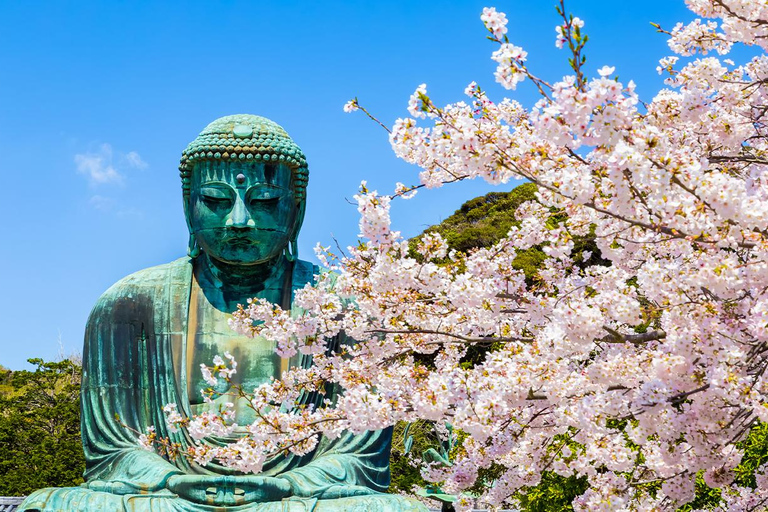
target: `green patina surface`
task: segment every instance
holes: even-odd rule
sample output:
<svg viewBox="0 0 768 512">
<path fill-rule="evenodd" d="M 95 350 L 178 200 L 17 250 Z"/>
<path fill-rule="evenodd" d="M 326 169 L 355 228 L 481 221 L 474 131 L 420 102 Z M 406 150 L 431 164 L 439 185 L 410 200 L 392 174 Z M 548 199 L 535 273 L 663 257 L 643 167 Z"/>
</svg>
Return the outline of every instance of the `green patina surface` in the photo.
<svg viewBox="0 0 768 512">
<path fill-rule="evenodd" d="M 136 434 L 154 425 L 159 435 L 186 447 L 192 442 L 183 431 L 170 432 L 165 425 L 162 406 L 174 402 L 186 416 L 217 406 L 203 402 L 200 391 L 207 386 L 199 372 L 200 363 L 210 364 L 214 355 L 229 351 L 240 361 L 235 383 L 251 388 L 278 375 L 288 367 L 312 365 L 309 355 L 283 360 L 274 353 L 274 341 L 241 337 L 228 328 L 227 321 L 237 305 L 252 297 L 265 298 L 297 313 L 292 304 L 293 292 L 312 280 L 319 268 L 296 258 L 296 241 L 304 216 L 308 170 L 304 154 L 280 126 L 260 116 L 226 116 L 211 123 L 184 151 L 180 164 L 185 212 L 190 233 L 189 257 L 134 273 L 112 286 L 97 302 L 87 324 L 83 357 L 82 432 L 86 463 L 85 482 L 81 487 L 43 489 L 30 495 L 19 510 L 38 511 L 219 511 L 242 510 L 425 511 L 424 506 L 402 497 L 383 494 L 388 485 L 391 429 L 355 435 L 348 433 L 335 440 L 321 439 L 316 450 L 304 456 L 277 456 L 266 463 L 262 475 L 244 475 L 214 463 L 202 467 L 182 457 L 171 461 L 139 447 Z M 226 387 L 220 400 L 236 402 L 236 421 L 241 425 L 253 420 L 253 412 Z M 321 396 L 305 394 L 298 405 L 321 403 Z M 233 442 L 237 437 L 204 439 L 208 444 Z M 340 335 L 329 344 L 334 348 L 347 341 Z M 116 414 L 130 429 L 123 427 L 115 420 Z"/>
</svg>

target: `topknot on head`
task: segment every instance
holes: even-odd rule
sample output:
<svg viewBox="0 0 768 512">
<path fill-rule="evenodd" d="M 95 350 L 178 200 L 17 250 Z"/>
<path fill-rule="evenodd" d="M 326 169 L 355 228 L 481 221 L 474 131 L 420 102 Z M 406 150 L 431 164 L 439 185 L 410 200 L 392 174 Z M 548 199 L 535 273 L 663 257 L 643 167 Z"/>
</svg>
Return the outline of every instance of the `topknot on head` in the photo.
<svg viewBox="0 0 768 512">
<path fill-rule="evenodd" d="M 247 114 L 239 114 L 221 117 L 210 123 L 187 147 L 183 152 L 179 168 L 182 180 L 183 191 L 185 200 L 189 199 L 192 168 L 196 162 L 214 160 L 277 163 L 283 163 L 293 170 L 295 192 L 298 202 L 306 199 L 306 188 L 308 180 L 308 169 L 306 159 L 302 151 L 280 125 L 264 117 Z"/>
</svg>

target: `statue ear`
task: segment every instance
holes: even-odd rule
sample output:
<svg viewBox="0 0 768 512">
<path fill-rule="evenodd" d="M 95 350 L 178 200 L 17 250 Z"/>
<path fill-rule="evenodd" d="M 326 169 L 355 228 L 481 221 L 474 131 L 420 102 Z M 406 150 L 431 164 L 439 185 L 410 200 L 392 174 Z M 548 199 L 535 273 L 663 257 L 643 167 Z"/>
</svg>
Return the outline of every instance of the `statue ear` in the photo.
<svg viewBox="0 0 768 512">
<path fill-rule="evenodd" d="M 291 239 L 296 240 L 303 223 L 305 215 L 306 205 L 306 198 L 297 205 L 298 209 L 296 217 L 292 231 Z"/>
<path fill-rule="evenodd" d="M 299 233 L 304 219 L 306 207 L 306 199 L 299 201 L 297 208 L 297 212 L 292 229 L 288 247 L 286 247 L 286 255 L 290 261 L 295 261 L 298 257 L 298 244 L 297 242 Z"/>
<path fill-rule="evenodd" d="M 189 198 L 184 203 L 184 210 L 186 223 L 189 231 L 189 237 L 188 248 L 187 253 L 190 258 L 196 258 L 200 253 L 200 248 L 197 242 L 195 235 L 192 231 L 189 214 Z"/>
<path fill-rule="evenodd" d="M 187 226 L 191 235 L 192 231 L 190 219 L 190 206 L 189 204 L 191 199 L 189 195 L 185 194 L 183 198 L 183 208 L 185 217 L 185 221 Z"/>
<path fill-rule="evenodd" d="M 185 220 L 189 233 L 189 238 L 187 254 L 192 258 L 196 258 L 200 253 L 200 249 L 195 236 L 192 230 L 190 218 L 190 209 L 191 195 L 186 192 L 183 196 L 183 205 Z"/>
</svg>

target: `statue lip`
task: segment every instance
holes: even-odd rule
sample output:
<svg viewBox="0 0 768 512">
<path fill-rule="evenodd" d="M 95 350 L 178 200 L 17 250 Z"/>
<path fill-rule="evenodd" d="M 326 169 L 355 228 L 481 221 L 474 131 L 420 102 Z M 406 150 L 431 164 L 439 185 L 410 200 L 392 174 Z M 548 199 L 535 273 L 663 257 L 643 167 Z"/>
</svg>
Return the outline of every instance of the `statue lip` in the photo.
<svg viewBox="0 0 768 512">
<path fill-rule="evenodd" d="M 287 231 L 278 228 L 256 227 L 248 227 L 250 228 L 238 229 L 227 228 L 219 233 L 222 243 L 233 246 L 244 247 L 249 247 L 263 243 L 258 234 L 273 233 L 279 233 L 283 234 Z"/>
<path fill-rule="evenodd" d="M 234 235 L 225 238 L 224 242 L 230 245 L 241 246 L 246 246 L 257 245 L 258 241 L 248 236 L 238 235 Z"/>
</svg>

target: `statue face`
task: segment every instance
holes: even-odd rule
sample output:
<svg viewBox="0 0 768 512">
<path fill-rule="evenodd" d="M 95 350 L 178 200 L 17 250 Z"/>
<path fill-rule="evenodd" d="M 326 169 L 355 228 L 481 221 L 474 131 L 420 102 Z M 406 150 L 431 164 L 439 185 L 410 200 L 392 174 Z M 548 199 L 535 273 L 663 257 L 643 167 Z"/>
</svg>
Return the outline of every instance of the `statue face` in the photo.
<svg viewBox="0 0 768 512">
<path fill-rule="evenodd" d="M 191 230 L 195 236 L 201 249 L 210 257 L 226 263 L 244 265 L 265 262 L 279 255 L 289 243 L 295 227 L 298 211 L 294 190 L 291 185 L 292 171 L 286 164 L 247 162 L 203 161 L 195 164 L 191 177 L 190 200 L 187 213 Z"/>
</svg>

